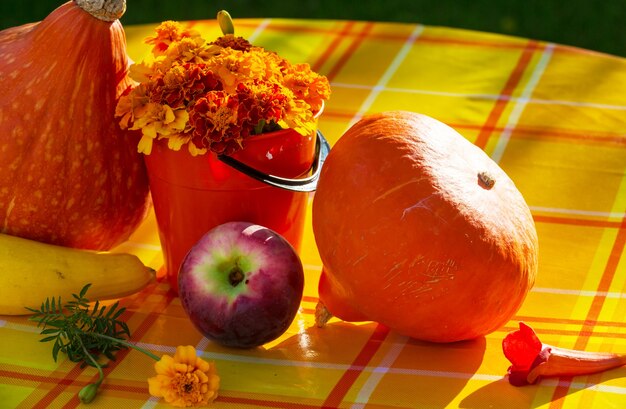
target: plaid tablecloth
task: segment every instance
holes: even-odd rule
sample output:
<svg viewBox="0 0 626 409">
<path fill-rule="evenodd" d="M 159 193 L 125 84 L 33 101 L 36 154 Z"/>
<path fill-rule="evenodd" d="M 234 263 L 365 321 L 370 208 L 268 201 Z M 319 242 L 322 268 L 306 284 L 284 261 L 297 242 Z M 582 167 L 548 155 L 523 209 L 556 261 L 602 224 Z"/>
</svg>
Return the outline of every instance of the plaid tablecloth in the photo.
<svg viewBox="0 0 626 409">
<path fill-rule="evenodd" d="M 133 340 L 157 354 L 172 353 L 177 345 L 195 345 L 202 357 L 216 362 L 222 385 L 215 407 L 334 408 L 612 408 L 626 407 L 626 367 L 590 376 L 543 380 L 537 385 L 513 388 L 504 377 L 509 364 L 501 352 L 502 338 L 522 321 L 534 327 L 543 342 L 567 348 L 626 353 L 626 60 L 619 58 L 545 42 L 445 28 L 418 25 L 347 21 L 236 20 L 237 33 L 296 62 L 306 62 L 331 80 L 333 94 L 320 121 L 320 128 L 333 144 L 352 123 L 368 112 L 401 109 L 428 114 L 454 127 L 497 161 L 516 183 L 532 209 L 540 240 L 540 270 L 536 284 L 515 319 L 494 333 L 475 341 L 441 345 L 410 340 L 374 323 L 333 322 L 325 329 L 315 328 L 313 316 L 321 267 L 308 218 L 302 258 L 306 271 L 305 293 L 299 312 L 289 331 L 276 341 L 254 350 L 229 350 L 210 343 L 195 330 L 164 282 L 151 285 L 139 294 L 122 300 Z M 81 368 L 63 359 L 52 361 L 51 345 L 39 343 L 38 329 L 24 317 L 0 317 L 0 408 L 72 408 L 79 405 L 76 395 L 80 388 L 98 378 L 94 368 Z M 166 405 L 149 396 L 146 379 L 153 375 L 153 361 L 137 351 L 125 351 L 105 369 L 107 377 L 93 408 L 152 408 Z M 117 250 L 137 253 L 146 264 L 159 269 L 162 259 L 154 216 L 150 216 L 135 234 Z M 156 25 L 126 27 L 129 53 L 136 62 L 147 56 L 149 49 L 142 41 Z M 199 21 L 190 23 L 208 39 L 220 34 L 215 22 Z"/>
</svg>

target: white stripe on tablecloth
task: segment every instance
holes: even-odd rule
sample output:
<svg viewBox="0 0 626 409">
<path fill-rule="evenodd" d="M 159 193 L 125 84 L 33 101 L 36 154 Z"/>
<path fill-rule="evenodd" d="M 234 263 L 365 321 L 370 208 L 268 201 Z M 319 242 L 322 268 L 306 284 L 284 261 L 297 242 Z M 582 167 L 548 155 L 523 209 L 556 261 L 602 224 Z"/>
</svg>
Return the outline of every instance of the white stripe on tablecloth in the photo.
<svg viewBox="0 0 626 409">
<path fill-rule="evenodd" d="M 521 97 L 517 99 L 510 114 L 506 125 L 503 131 L 501 132 L 494 150 L 491 154 L 492 159 L 497 163 L 500 161 L 509 142 L 511 135 L 521 116 L 531 96 L 546 68 L 551 58 L 554 48 L 554 44 L 550 43 L 545 47 L 540 60 L 535 67 L 529 80 L 523 90 Z"/>
<path fill-rule="evenodd" d="M 409 36 L 400 50 L 396 55 L 377 83 L 363 102 L 355 115 L 352 119 L 348 126 L 348 128 L 361 119 L 370 108 L 382 90 L 384 90 L 386 85 L 409 53 L 414 43 L 424 30 L 424 26 L 420 25 L 417 25 Z"/>
<path fill-rule="evenodd" d="M 351 407 L 351 409 L 363 409 L 369 401 L 372 394 L 386 373 L 396 360 L 404 348 L 409 338 L 404 336 L 401 336 L 395 341 L 381 362 L 381 365 L 374 369 L 358 393 L 354 403 Z"/>
<path fill-rule="evenodd" d="M 564 289 L 553 288 L 537 287 L 531 288 L 531 292 L 540 293 L 552 294 L 559 295 L 569 295 L 579 297 L 594 297 L 601 296 L 606 298 L 617 299 L 626 299 L 626 294 L 621 292 L 616 292 L 596 291 L 586 290 Z"/>
<path fill-rule="evenodd" d="M 478 94 L 430 90 L 412 89 L 379 86 L 379 85 L 374 86 L 361 84 L 354 84 L 338 82 L 331 82 L 331 88 L 338 88 L 372 90 L 376 89 L 378 93 L 383 91 L 387 92 L 391 92 L 415 94 L 439 96 L 475 100 L 499 100 L 513 102 L 518 102 L 522 101 L 529 104 L 555 105 L 601 109 L 608 110 L 626 111 L 626 105 L 606 104 L 580 101 L 554 100 L 516 97 L 506 95 L 486 94 Z"/>
<path fill-rule="evenodd" d="M 626 217 L 626 213 L 596 211 L 584 210 L 558 208 L 535 206 L 530 206 L 530 210 L 533 212 L 541 212 L 557 214 L 572 215 L 585 216 L 600 217 L 621 219 Z"/>
<path fill-rule="evenodd" d="M 254 43 L 259 35 L 269 26 L 272 20 L 271 18 L 267 18 L 269 19 L 264 19 L 261 23 L 255 30 L 247 39 L 250 43 Z"/>
</svg>

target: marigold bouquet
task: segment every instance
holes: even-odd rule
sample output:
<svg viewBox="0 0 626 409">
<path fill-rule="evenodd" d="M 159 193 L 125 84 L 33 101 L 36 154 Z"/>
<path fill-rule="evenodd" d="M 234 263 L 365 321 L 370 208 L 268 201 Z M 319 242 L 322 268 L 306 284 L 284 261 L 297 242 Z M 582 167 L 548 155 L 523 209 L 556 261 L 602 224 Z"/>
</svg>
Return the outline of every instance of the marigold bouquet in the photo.
<svg viewBox="0 0 626 409">
<path fill-rule="evenodd" d="M 315 132 L 316 122 L 314 118 L 330 95 L 330 87 L 327 78 L 312 71 L 308 64 L 292 64 L 274 52 L 255 46 L 223 28 L 233 25 L 229 19 L 225 25 L 220 21 L 224 35 L 211 42 L 206 42 L 199 33 L 173 21 L 165 21 L 157 27 L 155 36 L 146 38 L 146 43 L 152 45 L 152 61 L 132 65 L 130 75 L 138 84 L 121 97 L 116 109 L 122 129 L 141 130 L 142 137 L 138 145 L 138 152 L 150 154 L 154 140 L 166 139 L 170 149 L 177 150 L 186 145 L 193 156 L 211 151 L 220 154 L 231 154 L 244 147 L 246 140 L 254 135 L 279 129 L 290 128 L 305 136 Z M 221 12 L 218 16 L 223 18 L 229 14 Z"/>
</svg>

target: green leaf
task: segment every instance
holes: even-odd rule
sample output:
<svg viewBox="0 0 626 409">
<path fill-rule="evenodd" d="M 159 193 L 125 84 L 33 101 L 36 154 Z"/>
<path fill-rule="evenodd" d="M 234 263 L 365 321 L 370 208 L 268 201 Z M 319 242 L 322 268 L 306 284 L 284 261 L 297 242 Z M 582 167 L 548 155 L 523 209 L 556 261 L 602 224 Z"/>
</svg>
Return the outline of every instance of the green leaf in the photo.
<svg viewBox="0 0 626 409">
<path fill-rule="evenodd" d="M 84 299 L 85 296 L 87 292 L 91 286 L 93 284 L 89 283 L 85 285 L 80 292 L 80 299 Z"/>
<path fill-rule="evenodd" d="M 39 340 L 39 342 L 48 342 L 54 340 L 55 340 L 59 337 L 55 336 L 50 336 Z"/>
<path fill-rule="evenodd" d="M 39 342 L 46 342 L 53 341 L 52 354 L 53 359 L 57 361 L 59 354 L 64 353 L 70 361 L 77 363 L 83 366 L 87 365 L 99 368 L 105 366 L 97 361 L 102 356 L 114 361 L 116 352 L 127 347 L 118 343 L 116 340 L 124 341 L 124 336 L 130 337 L 130 331 L 127 324 L 119 319 L 126 310 L 117 302 L 109 307 L 102 305 L 97 300 L 91 308 L 86 295 L 91 284 L 86 284 L 78 294 L 72 294 L 72 300 L 63 305 L 61 298 L 49 298 L 42 302 L 40 310 L 29 308 L 33 315 L 30 319 L 43 327 L 40 334 L 45 336 Z M 103 338 L 98 335 L 106 335 L 114 339 Z"/>
<path fill-rule="evenodd" d="M 45 324 L 48 326 L 59 328 L 64 328 L 66 324 L 67 323 L 63 320 L 58 319 L 56 320 L 51 320 L 46 322 Z"/>
<path fill-rule="evenodd" d="M 114 319 L 118 319 L 126 310 L 126 308 L 125 307 L 121 307 L 112 318 Z"/>
<path fill-rule="evenodd" d="M 261 119 L 254 129 L 254 134 L 261 134 L 266 124 L 266 123 L 265 119 Z"/>
<path fill-rule="evenodd" d="M 52 354 L 54 361 L 57 362 L 58 354 L 61 349 L 62 349 L 62 345 L 60 341 L 57 338 L 57 342 L 56 342 L 53 347 Z"/>
<path fill-rule="evenodd" d="M 91 315 L 92 317 L 95 316 L 98 311 L 100 305 L 99 300 L 97 300 L 94 305 L 93 308 Z M 104 310 L 104 307 L 103 308 Z"/>
<path fill-rule="evenodd" d="M 59 333 L 60 331 L 60 329 L 50 328 L 49 329 L 45 329 L 40 332 L 41 335 L 48 334 Z"/>
</svg>

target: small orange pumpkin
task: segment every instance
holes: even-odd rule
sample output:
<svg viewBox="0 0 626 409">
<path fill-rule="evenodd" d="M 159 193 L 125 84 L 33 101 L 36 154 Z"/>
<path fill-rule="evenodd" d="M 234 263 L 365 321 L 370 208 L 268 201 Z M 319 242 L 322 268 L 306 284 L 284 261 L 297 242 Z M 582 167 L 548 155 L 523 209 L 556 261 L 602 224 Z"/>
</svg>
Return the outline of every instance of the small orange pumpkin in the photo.
<svg viewBox="0 0 626 409">
<path fill-rule="evenodd" d="M 125 11 L 125 0 L 78 0 L 65 3 L 40 22 L 7 29 L 0 32 L 0 167 L 0 232 L 64 246 L 106 250 L 126 240 L 144 218 L 149 207 L 148 182 L 142 156 L 136 150 L 138 137 L 120 129 L 113 115 L 118 98 L 133 83 L 127 75 L 130 62 L 127 56 L 124 30 L 118 19 Z"/>
<path fill-rule="evenodd" d="M 315 238 L 324 267 L 319 284 L 318 324 L 323 325 L 329 313 L 347 321 L 373 320 L 420 341 L 450 342 L 476 338 L 492 332 L 508 321 L 519 309 L 536 276 L 538 243 L 534 222 L 524 198 L 504 171 L 481 150 L 445 124 L 427 116 L 409 112 L 395 111 L 376 114 L 364 118 L 349 129 L 333 147 L 324 165 L 313 202 L 312 219 Z"/>
</svg>

